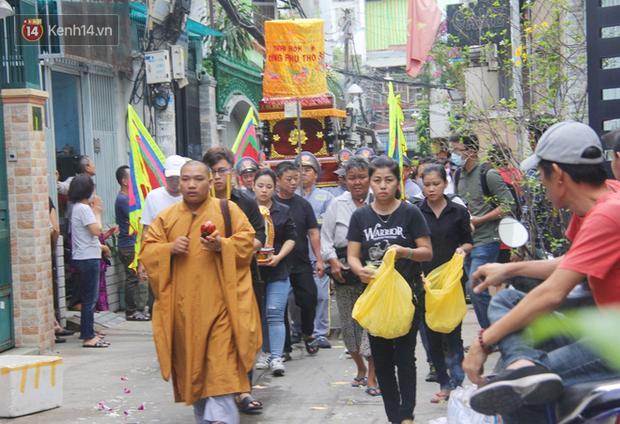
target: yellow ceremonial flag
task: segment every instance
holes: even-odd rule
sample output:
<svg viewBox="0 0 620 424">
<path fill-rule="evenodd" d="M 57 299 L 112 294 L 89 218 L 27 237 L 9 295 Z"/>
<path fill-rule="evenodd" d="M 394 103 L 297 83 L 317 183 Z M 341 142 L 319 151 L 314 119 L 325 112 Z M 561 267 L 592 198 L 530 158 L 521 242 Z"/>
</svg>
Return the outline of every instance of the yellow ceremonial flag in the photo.
<svg viewBox="0 0 620 424">
<path fill-rule="evenodd" d="M 288 20 L 266 21 L 264 25 L 265 32 L 266 56 L 263 84 L 263 94 L 264 98 L 283 97 L 309 97 L 322 95 L 327 93 L 326 69 L 323 26 L 324 22 L 320 19 L 297 19 L 295 20 Z"/>
</svg>

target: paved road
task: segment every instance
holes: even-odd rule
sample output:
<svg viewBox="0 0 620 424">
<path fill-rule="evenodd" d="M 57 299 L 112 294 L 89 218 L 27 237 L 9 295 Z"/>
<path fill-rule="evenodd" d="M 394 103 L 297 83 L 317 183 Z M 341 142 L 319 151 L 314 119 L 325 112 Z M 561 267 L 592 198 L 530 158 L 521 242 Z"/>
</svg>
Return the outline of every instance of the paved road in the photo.
<svg viewBox="0 0 620 424">
<path fill-rule="evenodd" d="M 62 423 L 125 423 L 193 423 L 192 408 L 172 403 L 171 385 L 161 380 L 150 331 L 150 323 L 126 322 L 113 329 L 109 329 L 107 339 L 113 343 L 109 349 L 82 349 L 76 337 L 70 337 L 67 343 L 58 345 L 58 354 L 64 358 L 64 405 L 60 408 L 21 418 L 0 421 L 15 424 Z M 281 423 L 358 423 L 363 424 L 386 423 L 381 400 L 369 396 L 361 389 L 351 387 L 350 382 L 354 374 L 354 363 L 347 356 L 341 341 L 333 340 L 334 347 L 310 358 L 299 348 L 293 353 L 293 361 L 287 363 L 286 377 L 272 378 L 267 372 L 256 376 L 255 396 L 264 401 L 266 407 L 262 415 L 242 418 L 242 424 Z M 446 405 L 434 405 L 429 402 L 430 396 L 438 390 L 438 385 L 422 380 L 428 371 L 423 349 L 418 345 L 418 388 L 416 414 L 416 423 L 426 423 L 432 419 L 446 415 Z M 472 340 L 477 327 L 473 313 L 470 309 L 463 326 L 465 342 Z M 142 404 L 145 410 L 137 410 Z"/>
</svg>

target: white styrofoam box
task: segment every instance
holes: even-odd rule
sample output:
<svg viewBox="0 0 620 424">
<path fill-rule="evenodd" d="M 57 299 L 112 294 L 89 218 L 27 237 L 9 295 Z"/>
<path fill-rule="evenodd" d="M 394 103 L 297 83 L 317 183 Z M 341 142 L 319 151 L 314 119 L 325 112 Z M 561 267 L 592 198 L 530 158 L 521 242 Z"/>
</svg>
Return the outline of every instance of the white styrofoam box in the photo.
<svg viewBox="0 0 620 424">
<path fill-rule="evenodd" d="M 57 356 L 2 355 L 0 359 L 0 417 L 17 417 L 61 406 L 63 398 L 63 359 Z"/>
</svg>

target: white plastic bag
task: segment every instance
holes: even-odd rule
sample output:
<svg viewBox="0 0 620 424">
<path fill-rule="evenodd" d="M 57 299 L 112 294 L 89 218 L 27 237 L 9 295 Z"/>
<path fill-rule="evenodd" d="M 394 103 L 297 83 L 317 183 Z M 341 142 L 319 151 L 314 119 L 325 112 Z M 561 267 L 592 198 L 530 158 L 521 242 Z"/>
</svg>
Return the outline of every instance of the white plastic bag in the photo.
<svg viewBox="0 0 620 424">
<path fill-rule="evenodd" d="M 502 422 L 501 417 L 489 416 L 481 414 L 473 410 L 469 404 L 469 400 L 472 394 L 477 388 L 475 385 L 469 385 L 465 387 L 459 387 L 451 392 L 448 404 L 448 424 L 501 424 Z"/>
</svg>

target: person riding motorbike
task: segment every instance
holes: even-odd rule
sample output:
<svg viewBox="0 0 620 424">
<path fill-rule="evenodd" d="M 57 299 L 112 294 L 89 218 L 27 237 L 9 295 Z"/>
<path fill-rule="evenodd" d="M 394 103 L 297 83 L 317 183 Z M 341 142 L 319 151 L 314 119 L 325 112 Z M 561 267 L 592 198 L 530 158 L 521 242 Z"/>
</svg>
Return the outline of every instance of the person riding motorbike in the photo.
<svg viewBox="0 0 620 424">
<path fill-rule="evenodd" d="M 603 149 L 597 134 L 587 125 L 567 120 L 551 126 L 542 136 L 533 155 L 521 164 L 523 170 L 537 167 L 548 196 L 556 208 L 567 208 L 573 213 L 566 235 L 573 242 L 566 255 L 548 260 L 483 265 L 472 277 L 478 291 L 500 284 L 515 275 L 544 279 L 542 283 L 527 294 L 511 289 L 502 291 L 492 299 L 488 312 L 492 326 L 481 331 L 471 345 L 463 363 L 463 368 L 472 382 L 480 386 L 470 399 L 471 408 L 488 415 L 501 414 L 505 423 L 544 422 L 544 409 L 542 405 L 555 400 L 560 396 L 564 385 L 608 379 L 616 376 L 597 355 L 590 350 L 587 340 L 568 341 L 558 340 L 540 349 L 533 348 L 523 341 L 520 331 L 536 318 L 558 307 L 574 287 L 587 277 L 597 306 L 620 304 L 620 217 L 617 213 L 620 207 L 620 183 L 606 179 Z M 498 346 L 505 369 L 487 380 L 483 375 L 483 366 L 494 344 Z"/>
</svg>

